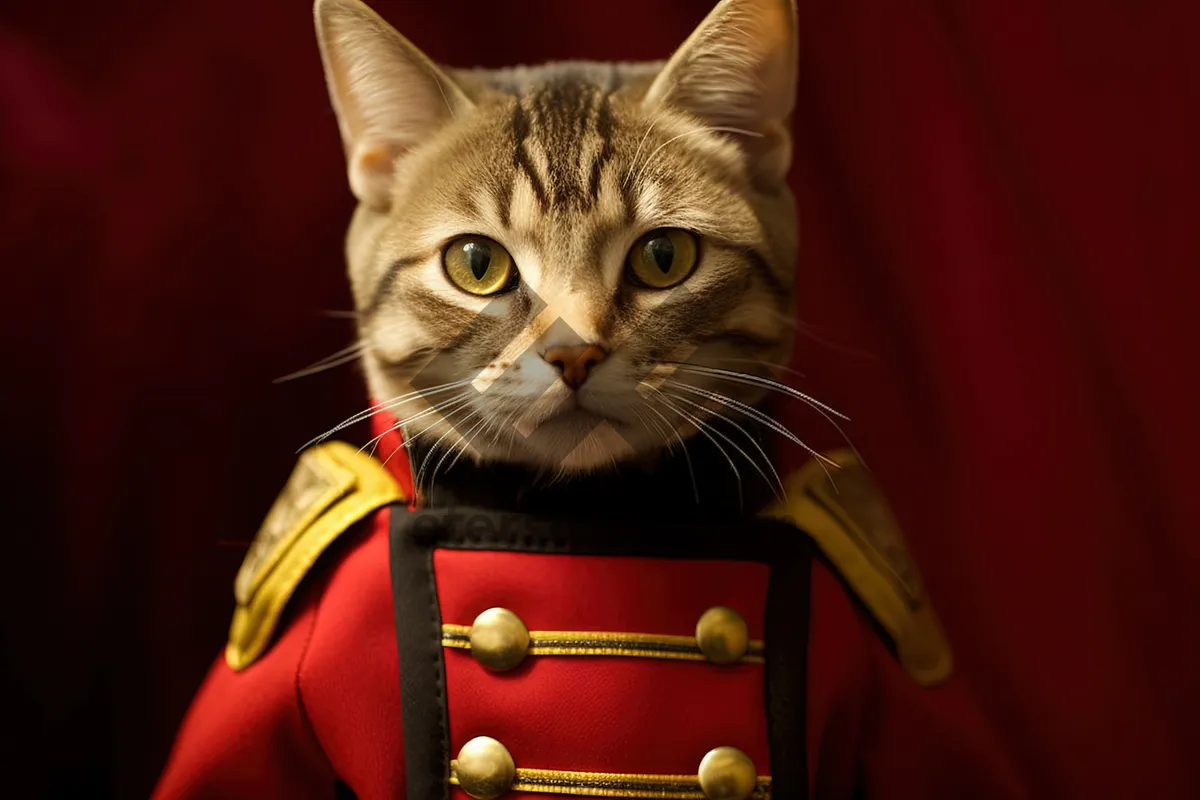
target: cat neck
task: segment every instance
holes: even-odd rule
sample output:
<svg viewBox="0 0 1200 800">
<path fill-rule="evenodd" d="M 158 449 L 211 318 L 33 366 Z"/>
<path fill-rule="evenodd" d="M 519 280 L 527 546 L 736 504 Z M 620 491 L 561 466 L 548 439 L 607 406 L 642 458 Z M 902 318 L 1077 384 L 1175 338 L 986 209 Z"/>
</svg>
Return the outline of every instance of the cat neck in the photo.
<svg viewBox="0 0 1200 800">
<path fill-rule="evenodd" d="M 758 469 L 728 445 L 722 447 L 702 436 L 692 436 L 683 448 L 678 446 L 651 459 L 619 463 L 603 471 L 563 475 L 556 471 L 500 462 L 471 463 L 466 457 L 437 472 L 435 479 L 425 476 L 418 490 L 419 505 L 428 509 L 467 506 L 532 513 L 612 519 L 668 517 L 742 517 L 757 514 L 774 498 L 774 475 L 757 447 L 743 446 L 743 451 L 757 457 Z M 438 456 L 430 454 L 430 445 L 417 441 L 408 446 L 414 476 L 419 464 L 437 462 Z M 751 436 L 758 433 L 746 427 Z M 774 455 L 762 444 L 768 456 Z"/>
</svg>

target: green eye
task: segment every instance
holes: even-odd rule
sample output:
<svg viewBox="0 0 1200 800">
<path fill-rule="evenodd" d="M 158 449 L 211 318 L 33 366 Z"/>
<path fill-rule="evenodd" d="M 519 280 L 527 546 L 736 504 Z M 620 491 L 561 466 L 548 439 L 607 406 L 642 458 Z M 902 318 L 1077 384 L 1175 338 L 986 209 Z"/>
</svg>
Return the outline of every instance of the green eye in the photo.
<svg viewBox="0 0 1200 800">
<path fill-rule="evenodd" d="M 649 288 L 664 289 L 679 284 L 691 274 L 697 262 L 697 239 L 692 233 L 677 229 L 657 229 L 646 234 L 633 246 L 628 257 L 628 267 L 634 282 Z"/>
<path fill-rule="evenodd" d="M 481 296 L 494 294 L 508 287 L 515 276 L 515 268 L 510 254 L 497 242 L 483 236 L 466 236 L 453 241 L 444 253 L 443 260 L 447 275 L 456 286 L 469 293 Z"/>
</svg>

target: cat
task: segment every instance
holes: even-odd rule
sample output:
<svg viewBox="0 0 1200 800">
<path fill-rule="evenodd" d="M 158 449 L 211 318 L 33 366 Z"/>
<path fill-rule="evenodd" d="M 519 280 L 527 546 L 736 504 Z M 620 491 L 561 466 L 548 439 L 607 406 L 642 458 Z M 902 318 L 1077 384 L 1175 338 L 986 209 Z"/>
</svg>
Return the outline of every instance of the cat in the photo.
<svg viewBox="0 0 1200 800">
<path fill-rule="evenodd" d="M 381 437 L 401 429 L 414 475 L 364 455 L 344 442 L 306 451 L 241 566 L 229 644 L 194 703 L 156 796 L 327 796 L 330 780 L 343 780 L 337 796 L 498 799 L 512 791 L 576 796 L 786 798 L 809 797 L 809 770 L 831 786 L 867 785 L 858 750 L 892 728 L 902 732 L 881 763 L 910 765 L 911 736 L 888 710 L 877 729 L 862 709 L 917 707 L 897 672 L 903 665 L 928 686 L 947 677 L 951 658 L 889 514 L 860 465 L 846 458 L 843 496 L 812 463 L 783 481 L 774 467 L 766 439 L 804 444 L 760 407 L 773 391 L 801 399 L 830 417 L 837 413 L 772 378 L 791 356 L 797 239 L 794 202 L 786 182 L 797 65 L 795 11 L 791 0 L 722 0 L 670 60 L 643 64 L 564 63 L 490 70 L 437 66 L 359 0 L 316 0 L 318 38 L 356 200 L 346 248 L 364 371 L 375 405 L 325 435 L 371 416 Z M 855 590 L 880 625 L 859 617 L 842 587 Z M 908 783 L 928 788 L 937 780 L 919 773 Z"/>
<path fill-rule="evenodd" d="M 794 327 L 794 270 L 798 252 L 794 200 L 786 182 L 791 156 L 790 123 L 797 73 L 796 14 L 792 0 L 723 0 L 668 61 L 638 63 L 567 62 L 494 69 L 439 66 L 359 0 L 317 0 L 315 18 L 322 61 L 344 148 L 350 188 L 358 203 L 347 234 L 346 257 L 356 310 L 363 371 L 376 411 L 392 412 L 407 441 L 424 447 L 416 475 L 420 484 L 465 455 L 476 464 L 511 463 L 562 476 L 589 475 L 648 460 L 696 440 L 718 450 L 735 475 L 744 459 L 765 479 L 770 465 L 757 436 L 736 420 L 782 432 L 780 425 L 755 408 L 777 383 L 768 376 L 788 361 Z"/>
</svg>

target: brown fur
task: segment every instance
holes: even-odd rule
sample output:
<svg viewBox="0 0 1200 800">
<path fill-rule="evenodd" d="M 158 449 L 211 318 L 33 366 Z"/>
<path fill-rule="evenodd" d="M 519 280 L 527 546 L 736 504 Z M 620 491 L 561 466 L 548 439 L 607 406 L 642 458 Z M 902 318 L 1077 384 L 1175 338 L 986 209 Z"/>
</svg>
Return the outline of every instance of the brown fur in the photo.
<svg viewBox="0 0 1200 800">
<path fill-rule="evenodd" d="M 745 360 L 772 366 L 786 361 L 792 336 L 792 295 L 796 242 L 794 204 L 783 180 L 790 154 L 786 121 L 794 79 L 794 15 L 789 0 L 725 0 L 670 62 L 641 64 L 565 63 L 487 71 L 437 68 L 358 0 L 317 0 L 318 33 L 348 155 L 351 183 L 361 202 L 349 230 L 346 255 L 365 348 L 363 362 L 372 396 L 386 402 L 434 384 L 471 380 L 474 384 L 393 402 L 408 437 L 422 436 L 480 459 L 511 459 L 569 471 L 591 470 L 622 459 L 647 456 L 696 433 L 702 412 L 679 396 L 728 412 L 735 407 L 697 394 L 667 395 L 657 387 L 678 382 L 743 403 L 758 402 L 762 389 L 680 371 L 667 362 L 689 361 L 748 372 Z M 699 266 L 679 288 L 658 291 L 637 287 L 624 278 L 627 253 L 641 235 L 662 227 L 686 229 L 701 238 Z M 445 276 L 441 256 L 450 241 L 467 234 L 487 235 L 509 250 L 521 277 L 515 291 L 477 298 L 455 287 Z M 550 347 L 583 342 L 598 344 L 611 353 L 576 394 L 564 386 L 540 354 Z"/>
</svg>

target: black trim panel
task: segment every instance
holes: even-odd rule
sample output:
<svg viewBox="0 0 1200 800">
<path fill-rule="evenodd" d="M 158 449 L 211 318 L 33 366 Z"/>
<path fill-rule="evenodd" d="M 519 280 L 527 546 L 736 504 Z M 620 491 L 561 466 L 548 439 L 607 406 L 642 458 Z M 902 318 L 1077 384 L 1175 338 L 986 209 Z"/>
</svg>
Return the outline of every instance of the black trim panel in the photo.
<svg viewBox="0 0 1200 800">
<path fill-rule="evenodd" d="M 445 693 L 446 682 L 441 641 L 441 621 L 432 562 L 433 548 L 429 543 L 409 534 L 410 513 L 402 504 L 390 507 L 390 555 L 393 599 L 400 669 L 400 685 L 407 800 L 449 800 L 448 714 Z"/>
<path fill-rule="evenodd" d="M 804 533 L 789 525 L 791 532 L 803 538 L 810 546 L 805 553 L 785 552 L 771 562 L 765 616 L 765 670 L 764 693 L 768 722 L 772 785 L 772 796 L 777 800 L 808 797 L 807 708 L 807 664 L 811 597 L 810 586 L 814 546 Z"/>
<path fill-rule="evenodd" d="M 571 517 L 514 512 L 463 506 L 450 508 L 409 510 L 394 506 L 392 531 L 394 538 L 398 526 L 406 530 L 406 536 L 425 549 L 439 548 L 561 554 L 700 559 L 725 559 L 768 563 L 786 556 L 810 556 L 814 547 L 807 535 L 789 523 L 765 517 L 724 518 L 714 522 L 700 519 L 636 521 Z"/>
</svg>

